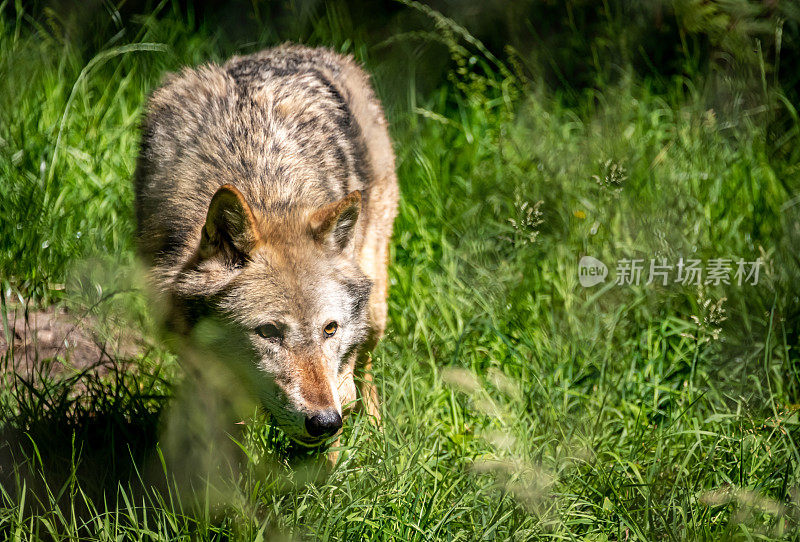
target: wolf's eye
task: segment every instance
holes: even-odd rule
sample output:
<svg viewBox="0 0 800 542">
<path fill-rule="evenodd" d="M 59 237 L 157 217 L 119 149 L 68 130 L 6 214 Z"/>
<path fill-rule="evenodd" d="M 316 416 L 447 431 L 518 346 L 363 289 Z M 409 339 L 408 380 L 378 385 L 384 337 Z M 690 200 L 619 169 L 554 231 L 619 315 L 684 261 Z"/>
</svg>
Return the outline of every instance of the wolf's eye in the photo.
<svg viewBox="0 0 800 542">
<path fill-rule="evenodd" d="M 265 339 L 267 339 L 273 342 L 280 342 L 282 339 L 282 334 L 280 329 L 276 325 L 269 323 L 271 324 L 265 324 L 258 326 L 255 330 L 256 334 Z"/>
<path fill-rule="evenodd" d="M 333 336 L 336 332 L 338 328 L 338 325 L 336 321 L 330 321 L 323 329 L 323 334 L 325 338 L 329 338 Z"/>
</svg>

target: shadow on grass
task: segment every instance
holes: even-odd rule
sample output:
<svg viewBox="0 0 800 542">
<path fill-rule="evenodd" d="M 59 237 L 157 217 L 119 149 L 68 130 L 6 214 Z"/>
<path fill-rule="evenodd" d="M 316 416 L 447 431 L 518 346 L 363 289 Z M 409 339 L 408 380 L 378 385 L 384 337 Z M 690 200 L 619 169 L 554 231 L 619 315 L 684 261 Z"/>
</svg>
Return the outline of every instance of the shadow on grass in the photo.
<svg viewBox="0 0 800 542">
<path fill-rule="evenodd" d="M 36 532 L 50 529 L 29 526 L 46 520 L 56 525 L 57 532 L 71 531 L 86 537 L 95 535 L 110 512 L 112 522 L 133 523 L 132 517 L 172 517 L 174 534 L 210 531 L 224 534 L 230 530 L 231 518 L 242 518 L 247 500 L 242 490 L 256 482 L 290 506 L 287 496 L 299 487 L 324 478 L 323 455 L 290 445 L 278 429 L 266 426 L 253 428 L 233 420 L 221 425 L 220 417 L 205 419 L 209 402 L 192 400 L 188 407 L 197 411 L 190 421 L 181 408 L 187 407 L 171 383 L 157 373 L 144 373 L 138 362 L 108 359 L 87 368 L 73 376 L 52 378 L 54 359 L 42 363 L 39 370 L 25 375 L 10 370 L 0 375 L 4 380 L 0 398 L 0 509 L 12 510 L 17 519 L 0 519 L 0 532 L 7 534 L 23 522 Z M 199 431 L 187 426 L 199 423 L 204 427 Z"/>
<path fill-rule="evenodd" d="M 6 506 L 18 506 L 25 501 L 25 515 L 46 514 L 57 508 L 79 516 L 91 512 L 90 508 L 105 501 L 113 501 L 119 487 L 140 495 L 151 489 L 166 489 L 166 477 L 155 468 L 160 464 L 158 448 L 159 424 L 168 395 L 156 389 L 169 390 L 168 384 L 156 375 L 142 375 L 129 364 L 111 360 L 99 362 L 70 377 L 50 376 L 55 360 L 48 360 L 26 375 L 13 370 L 4 372 L 3 400 L 0 415 L 0 481 Z"/>
</svg>

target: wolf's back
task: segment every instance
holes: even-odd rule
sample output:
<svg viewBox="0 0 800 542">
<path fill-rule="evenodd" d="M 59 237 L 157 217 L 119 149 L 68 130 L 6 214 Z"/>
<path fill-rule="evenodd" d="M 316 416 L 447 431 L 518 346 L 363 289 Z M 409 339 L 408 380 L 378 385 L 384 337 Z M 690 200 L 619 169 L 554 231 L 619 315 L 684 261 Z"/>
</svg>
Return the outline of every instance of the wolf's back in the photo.
<svg viewBox="0 0 800 542">
<path fill-rule="evenodd" d="M 220 186 L 230 183 L 239 189 L 259 216 L 266 217 L 304 208 L 315 208 L 339 199 L 355 189 L 362 190 L 364 201 L 362 214 L 366 225 L 374 218 L 394 218 L 397 194 L 393 155 L 383 113 L 364 72 L 351 59 L 327 50 L 286 45 L 247 56 L 233 58 L 221 66 L 209 65 L 169 75 L 163 86 L 152 93 L 147 105 L 135 179 L 139 248 L 143 257 L 160 271 L 155 274 L 165 281 L 187 261 L 198 244 L 210 199 Z"/>
</svg>

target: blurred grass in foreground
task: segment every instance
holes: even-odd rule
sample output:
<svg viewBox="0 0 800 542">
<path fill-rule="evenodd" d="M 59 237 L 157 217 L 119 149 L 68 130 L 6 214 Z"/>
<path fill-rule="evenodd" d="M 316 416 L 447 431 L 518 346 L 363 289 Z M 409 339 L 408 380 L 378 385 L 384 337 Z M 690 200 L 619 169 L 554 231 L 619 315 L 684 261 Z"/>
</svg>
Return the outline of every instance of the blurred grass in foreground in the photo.
<svg viewBox="0 0 800 542">
<path fill-rule="evenodd" d="M 162 3 L 153 14 L 110 23 L 122 29 L 89 56 L 59 32 L 58 18 L 36 19 L 7 3 L 0 10 L 0 257 L 4 316 L 56 301 L 107 326 L 136 329 L 141 337 L 139 353 L 129 359 L 111 355 L 102 373 L 15 375 L 10 353 L 4 360 L 0 529 L 11 538 L 257 539 L 290 536 L 326 539 L 551 538 L 618 539 L 795 537 L 800 514 L 798 331 L 798 123 L 791 92 L 777 84 L 778 53 L 754 38 L 799 23 L 790 10 L 759 19 L 749 2 L 714 3 L 674 2 L 686 72 L 669 77 L 642 76 L 623 58 L 588 88 L 561 93 L 545 86 L 520 50 L 493 51 L 452 19 L 417 3 L 405 7 L 422 21 L 418 32 L 396 32 L 376 44 L 363 28 L 354 26 L 344 3 L 324 6 L 286 30 L 265 26 L 251 42 L 233 44 L 175 4 Z M 327 481 L 308 481 L 313 471 L 256 412 L 233 444 L 246 459 L 234 464 L 234 478 L 188 496 L 161 450 L 158 419 L 166 420 L 180 371 L 158 340 L 139 287 L 132 249 L 132 174 L 142 100 L 166 70 L 263 47 L 291 38 L 354 53 L 373 70 L 393 126 L 403 198 L 393 246 L 390 332 L 375 354 L 385 425 L 379 432 L 358 416 L 348 422 L 341 462 Z M 595 256 L 611 267 L 621 258 L 763 258 L 766 263 L 758 286 L 630 286 L 581 288 L 576 265 L 582 255 Z M 428 47 L 449 59 L 445 77 L 421 92 L 414 62 Z M 705 32 L 713 49 L 736 60 L 729 70 L 703 72 L 690 44 Z M 609 7 L 606 35 L 626 21 Z M 193 451 L 232 443 L 224 439 L 194 442 Z M 391 68 L 403 65 L 408 87 L 398 88 Z M 726 33 L 724 16 L 745 22 Z"/>
</svg>

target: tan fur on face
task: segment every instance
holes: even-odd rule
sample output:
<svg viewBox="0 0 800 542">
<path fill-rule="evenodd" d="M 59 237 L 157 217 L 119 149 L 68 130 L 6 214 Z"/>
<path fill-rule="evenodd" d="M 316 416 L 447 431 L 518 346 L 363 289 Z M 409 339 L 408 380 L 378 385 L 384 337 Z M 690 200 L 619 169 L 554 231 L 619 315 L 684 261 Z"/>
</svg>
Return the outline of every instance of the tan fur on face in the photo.
<svg viewBox="0 0 800 542">
<path fill-rule="evenodd" d="M 280 390 L 261 400 L 274 412 L 281 404 L 286 412 L 274 413 L 290 434 L 303 434 L 299 415 L 333 407 L 339 411 L 354 400 L 353 372 L 369 364 L 368 352 L 385 330 L 388 246 L 399 197 L 392 149 L 383 113 L 365 74 L 351 59 L 326 50 L 286 45 L 244 57 L 234 57 L 220 67 L 212 64 L 172 75 L 149 97 L 135 182 L 139 248 L 150 267 L 154 285 L 171 303 L 175 329 L 190 331 L 198 319 L 219 314 L 250 357 L 254 380 L 264 379 L 264 390 Z M 273 320 L 286 328 L 286 340 L 279 347 L 255 335 L 254 328 Z M 344 324 L 333 338 L 322 338 L 320 329 L 333 317 Z M 377 398 L 370 383 L 362 391 L 362 397 Z M 369 412 L 377 416 L 377 402 L 369 401 Z"/>
<path fill-rule="evenodd" d="M 336 406 L 335 394 L 336 390 L 331 388 L 330 378 L 324 363 L 321 363 L 321 353 L 313 353 L 309 355 L 294 356 L 293 360 L 300 384 L 299 392 L 311 413 Z"/>
</svg>

